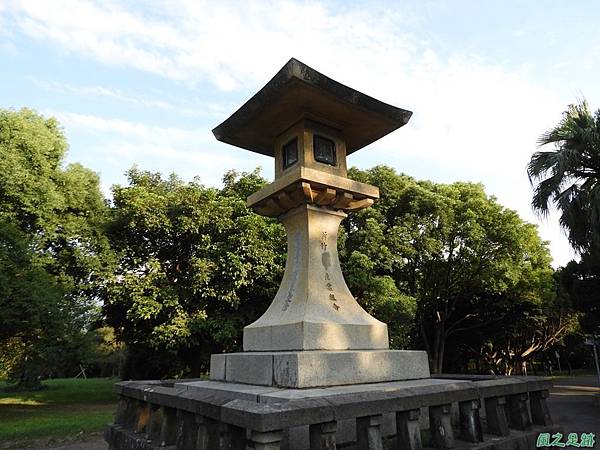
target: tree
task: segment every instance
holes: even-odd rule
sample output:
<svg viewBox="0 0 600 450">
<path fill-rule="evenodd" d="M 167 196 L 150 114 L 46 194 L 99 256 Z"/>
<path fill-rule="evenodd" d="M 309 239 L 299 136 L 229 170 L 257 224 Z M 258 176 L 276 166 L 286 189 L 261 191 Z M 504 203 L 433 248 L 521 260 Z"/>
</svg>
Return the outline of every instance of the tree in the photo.
<svg viewBox="0 0 600 450">
<path fill-rule="evenodd" d="M 586 102 L 570 105 L 564 113 L 561 122 L 539 138 L 539 145 L 555 144 L 555 149 L 551 151 L 539 151 L 533 154 L 527 168 L 530 181 L 535 187 L 532 203 L 533 209 L 543 215 L 548 215 L 552 203 L 560 213 L 560 224 L 567 231 L 570 243 L 576 251 L 583 253 L 600 244 L 600 110 L 592 115 Z"/>
<path fill-rule="evenodd" d="M 474 327 L 467 333 L 462 333 L 453 337 L 448 344 L 452 349 L 453 360 L 465 363 L 471 361 L 477 361 L 477 371 L 508 375 L 518 373 L 527 374 L 526 364 L 534 359 L 549 353 L 557 347 L 566 335 L 577 329 L 577 316 L 574 311 L 569 298 L 562 293 L 558 277 L 550 271 L 537 271 L 525 277 L 526 283 L 521 282 L 508 291 L 475 304 L 475 309 L 468 312 L 474 315 L 471 321 L 476 321 L 486 326 Z"/>
<path fill-rule="evenodd" d="M 539 151 L 533 154 L 527 169 L 530 180 L 535 187 L 532 205 L 535 211 L 547 216 L 552 203 L 560 213 L 560 223 L 567 233 L 571 246 L 582 256 L 579 263 L 572 261 L 561 272 L 561 279 L 565 289 L 581 312 L 580 321 L 583 331 L 590 333 L 600 333 L 600 300 L 597 294 L 600 283 L 600 216 L 600 110 L 592 114 L 586 101 L 568 106 L 559 124 L 540 137 L 539 141 L 540 145 L 554 144 L 554 151 Z"/>
<path fill-rule="evenodd" d="M 533 271 L 545 271 L 551 273 L 549 252 L 546 245 L 539 238 L 535 227 L 522 221 L 515 212 L 502 207 L 494 198 L 486 195 L 481 185 L 469 183 L 437 184 L 426 181 L 418 182 L 405 175 L 398 175 L 389 167 L 379 166 L 366 171 L 350 170 L 350 176 L 354 179 L 376 185 L 380 188 L 381 198 L 373 207 L 354 214 L 345 222 L 347 267 L 359 260 L 370 261 L 370 265 L 363 265 L 364 278 L 389 277 L 399 292 L 416 300 L 416 331 L 429 355 L 432 372 L 441 373 L 443 367 L 446 344 L 451 337 L 485 327 L 488 323 L 478 314 L 479 306 L 491 302 L 500 295 L 509 293 Z"/>
<path fill-rule="evenodd" d="M 54 333 L 61 334 L 58 328 L 62 325 L 61 314 L 62 291 L 48 274 L 39 265 L 32 262 L 34 255 L 25 237 L 12 224 L 0 223 L 0 311 L 0 341 L 4 346 L 0 359 L 0 364 L 3 368 L 2 372 L 8 377 L 16 378 L 23 385 L 31 385 L 36 383 L 37 376 L 43 371 L 48 353 L 48 347 L 55 339 Z"/>
<path fill-rule="evenodd" d="M 112 261 L 108 240 L 104 234 L 107 208 L 99 189 L 98 175 L 77 164 L 64 166 L 67 144 L 63 133 L 55 119 L 47 119 L 31 110 L 24 109 L 19 111 L 0 110 L 0 238 L 1 256 L 0 277 L 4 279 L 0 296 L 0 340 L 19 341 L 23 351 L 13 376 L 23 382 L 31 382 L 66 361 L 67 354 L 78 360 L 82 333 L 86 333 L 95 316 L 98 289 Z"/>
<path fill-rule="evenodd" d="M 257 172 L 240 176 L 234 172 L 226 173 L 222 190 L 202 186 L 197 180 L 187 184 L 174 175 L 164 180 L 160 174 L 141 171 L 134 168 L 128 172 L 129 186 L 114 186 L 114 222 L 110 230 L 111 239 L 120 256 L 117 269 L 105 292 L 104 312 L 108 323 L 129 348 L 125 377 L 140 377 L 190 374 L 196 376 L 207 369 L 210 353 L 241 350 L 241 329 L 264 312 L 275 294 L 281 278 L 285 255 L 285 242 L 283 229 L 276 221 L 253 214 L 246 206 L 246 196 L 266 183 Z"/>
<path fill-rule="evenodd" d="M 600 254 L 588 253 L 583 254 L 579 262 L 571 261 L 563 268 L 559 272 L 561 286 L 570 298 L 576 308 L 581 311 L 580 320 L 582 331 L 589 334 L 600 334 Z"/>
</svg>

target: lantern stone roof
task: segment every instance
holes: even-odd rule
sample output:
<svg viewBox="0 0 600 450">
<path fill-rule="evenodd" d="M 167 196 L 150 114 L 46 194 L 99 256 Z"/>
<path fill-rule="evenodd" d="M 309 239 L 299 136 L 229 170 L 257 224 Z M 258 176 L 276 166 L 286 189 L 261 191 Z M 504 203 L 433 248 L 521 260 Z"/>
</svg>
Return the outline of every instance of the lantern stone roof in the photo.
<svg viewBox="0 0 600 450">
<path fill-rule="evenodd" d="M 225 121 L 212 130 L 216 138 L 220 141 L 268 156 L 274 156 L 274 142 L 276 137 L 298 121 L 305 118 L 317 121 L 340 131 L 346 142 L 347 155 L 353 153 L 406 124 L 413 112 L 387 104 L 340 83 L 322 74 L 292 57 L 269 82 Z"/>
</svg>

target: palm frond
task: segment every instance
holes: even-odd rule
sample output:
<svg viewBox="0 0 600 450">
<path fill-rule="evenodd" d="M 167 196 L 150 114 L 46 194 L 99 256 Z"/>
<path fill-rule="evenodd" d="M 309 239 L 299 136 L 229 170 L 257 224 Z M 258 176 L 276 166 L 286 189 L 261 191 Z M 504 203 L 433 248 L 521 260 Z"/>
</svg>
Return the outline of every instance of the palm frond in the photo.
<svg viewBox="0 0 600 450">
<path fill-rule="evenodd" d="M 567 233 L 570 241 L 575 250 L 584 252 L 592 240 L 600 242 L 600 110 L 592 114 L 586 101 L 582 100 L 578 104 L 569 105 L 558 125 L 541 135 L 538 141 L 539 146 L 551 144 L 555 147 L 553 151 L 538 151 L 533 154 L 527 166 L 527 175 L 534 189 L 532 204 L 533 209 L 542 216 L 548 216 L 551 203 L 560 211 L 560 223 Z"/>
</svg>

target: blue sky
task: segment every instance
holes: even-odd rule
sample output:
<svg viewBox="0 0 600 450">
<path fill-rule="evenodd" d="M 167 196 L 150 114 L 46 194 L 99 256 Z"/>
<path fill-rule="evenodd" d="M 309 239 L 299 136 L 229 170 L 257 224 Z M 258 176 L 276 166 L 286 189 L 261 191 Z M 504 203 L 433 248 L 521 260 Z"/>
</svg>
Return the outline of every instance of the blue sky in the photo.
<svg viewBox="0 0 600 450">
<path fill-rule="evenodd" d="M 108 194 L 112 184 L 125 182 L 124 172 L 135 163 L 142 169 L 177 173 L 187 180 L 198 175 L 206 185 L 219 185 L 222 174 L 228 169 L 249 170 L 262 165 L 265 176 L 273 177 L 272 160 L 215 141 L 210 131 L 255 92 L 292 56 L 337 80 L 394 105 L 414 111 L 410 124 L 350 157 L 349 164 L 364 168 L 385 163 L 417 178 L 445 182 L 464 180 L 480 182 L 507 207 L 517 210 L 524 219 L 539 224 L 542 237 L 550 241 L 555 265 L 565 264 L 573 255 L 554 215 L 541 221 L 530 210 L 531 190 L 524 170 L 538 136 L 557 122 L 566 106 L 585 95 L 593 108 L 600 107 L 600 38 L 597 32 L 600 3 L 589 1 L 534 1 L 276 2 L 193 1 L 183 0 L 136 2 L 118 1 L 40 1 L 0 0 L 0 107 L 31 107 L 60 119 L 70 143 L 69 161 L 77 161 L 100 173 L 104 192 Z"/>
</svg>

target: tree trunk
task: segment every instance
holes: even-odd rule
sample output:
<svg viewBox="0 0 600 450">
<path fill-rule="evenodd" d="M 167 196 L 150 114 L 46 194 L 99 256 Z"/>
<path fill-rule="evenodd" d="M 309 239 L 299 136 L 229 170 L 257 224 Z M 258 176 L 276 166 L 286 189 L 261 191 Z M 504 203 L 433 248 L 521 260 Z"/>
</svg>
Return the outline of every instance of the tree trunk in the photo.
<svg viewBox="0 0 600 450">
<path fill-rule="evenodd" d="M 40 378 L 26 368 L 21 373 L 14 390 L 21 391 L 33 391 L 42 390 L 44 387 L 41 382 Z"/>
<path fill-rule="evenodd" d="M 437 323 L 434 332 L 434 338 L 433 342 L 431 346 L 430 363 L 430 369 L 433 374 L 441 374 L 443 370 L 443 362 L 445 347 L 445 340 L 444 323 Z"/>
</svg>

